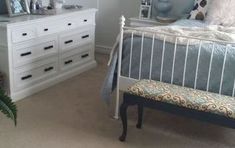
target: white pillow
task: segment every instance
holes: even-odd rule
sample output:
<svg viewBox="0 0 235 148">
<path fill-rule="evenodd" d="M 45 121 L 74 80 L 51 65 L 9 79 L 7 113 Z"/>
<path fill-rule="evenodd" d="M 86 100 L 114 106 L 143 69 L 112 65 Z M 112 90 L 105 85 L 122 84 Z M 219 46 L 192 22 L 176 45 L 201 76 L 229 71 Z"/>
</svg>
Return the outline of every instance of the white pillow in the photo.
<svg viewBox="0 0 235 148">
<path fill-rule="evenodd" d="M 191 12 L 189 17 L 188 17 L 189 19 L 204 20 L 206 15 L 209 3 L 210 0 L 195 0 L 195 2 L 193 10 Z"/>
<path fill-rule="evenodd" d="M 206 22 L 212 25 L 222 25 L 228 27 L 234 26 L 235 28 L 235 0 L 211 0 L 211 2 L 208 8 L 208 12 L 205 21 L 206 19 Z"/>
</svg>

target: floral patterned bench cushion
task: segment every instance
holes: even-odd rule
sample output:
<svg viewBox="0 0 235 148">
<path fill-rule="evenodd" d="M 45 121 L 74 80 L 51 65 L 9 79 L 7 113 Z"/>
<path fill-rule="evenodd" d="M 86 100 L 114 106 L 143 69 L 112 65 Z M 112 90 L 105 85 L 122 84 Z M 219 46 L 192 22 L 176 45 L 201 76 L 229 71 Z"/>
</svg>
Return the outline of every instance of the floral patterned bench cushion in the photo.
<svg viewBox="0 0 235 148">
<path fill-rule="evenodd" d="M 183 87 L 160 82 L 149 80 L 142 80 L 128 88 L 128 93 L 148 99 L 154 100 L 162 102 L 168 103 L 182 107 L 201 111 L 208 112 L 224 116 L 235 119 L 235 98 L 233 97 L 225 96 L 213 93 L 197 90 L 190 88 Z"/>
</svg>

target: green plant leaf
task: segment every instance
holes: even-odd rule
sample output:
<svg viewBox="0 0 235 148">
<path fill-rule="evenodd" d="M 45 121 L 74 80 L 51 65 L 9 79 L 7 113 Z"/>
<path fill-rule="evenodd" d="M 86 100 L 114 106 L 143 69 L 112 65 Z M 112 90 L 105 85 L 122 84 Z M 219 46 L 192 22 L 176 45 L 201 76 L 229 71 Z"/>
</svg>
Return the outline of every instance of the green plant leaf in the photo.
<svg viewBox="0 0 235 148">
<path fill-rule="evenodd" d="M 0 91 L 0 111 L 4 114 L 9 118 L 13 120 L 16 126 L 17 122 L 17 108 L 16 106 L 12 101 L 10 97 L 9 98 L 1 88 Z"/>
</svg>

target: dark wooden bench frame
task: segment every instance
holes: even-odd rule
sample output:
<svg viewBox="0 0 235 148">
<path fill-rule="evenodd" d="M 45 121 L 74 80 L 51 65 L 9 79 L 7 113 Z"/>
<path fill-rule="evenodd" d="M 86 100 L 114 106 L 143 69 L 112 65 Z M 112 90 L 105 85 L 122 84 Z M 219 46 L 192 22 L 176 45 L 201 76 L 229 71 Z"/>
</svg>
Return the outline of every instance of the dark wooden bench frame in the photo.
<svg viewBox="0 0 235 148">
<path fill-rule="evenodd" d="M 136 105 L 138 106 L 138 122 L 136 126 L 136 127 L 140 129 L 142 128 L 142 124 L 144 107 L 146 107 L 159 110 L 164 111 L 178 115 L 182 115 L 186 117 L 197 119 L 199 120 L 208 122 L 219 125 L 235 129 L 235 120 L 227 117 L 218 115 L 216 114 L 189 109 L 170 104 L 148 99 L 141 97 L 129 94 L 130 93 L 124 93 L 123 98 L 123 102 L 121 106 L 120 107 L 120 114 L 123 126 L 123 132 L 119 139 L 120 141 L 124 141 L 126 140 L 127 132 L 127 110 L 129 106 Z"/>
</svg>

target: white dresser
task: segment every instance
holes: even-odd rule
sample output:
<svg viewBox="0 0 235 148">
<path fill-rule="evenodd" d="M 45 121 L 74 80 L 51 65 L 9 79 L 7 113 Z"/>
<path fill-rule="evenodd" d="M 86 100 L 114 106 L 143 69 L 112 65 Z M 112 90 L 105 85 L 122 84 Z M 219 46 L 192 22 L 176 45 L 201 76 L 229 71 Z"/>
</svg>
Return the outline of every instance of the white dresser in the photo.
<svg viewBox="0 0 235 148">
<path fill-rule="evenodd" d="M 6 80 L 6 86 L 10 96 L 15 101 L 21 99 L 64 80 L 83 72 L 96 66 L 96 62 L 94 57 L 95 31 L 95 19 L 96 9 L 68 10 L 64 10 L 57 10 L 55 15 L 37 15 L 21 16 L 13 18 L 9 18 L 6 16 L 0 16 L 0 71 L 4 73 Z"/>
</svg>

